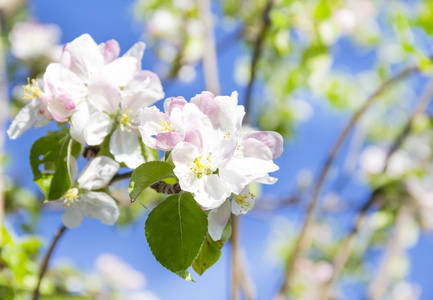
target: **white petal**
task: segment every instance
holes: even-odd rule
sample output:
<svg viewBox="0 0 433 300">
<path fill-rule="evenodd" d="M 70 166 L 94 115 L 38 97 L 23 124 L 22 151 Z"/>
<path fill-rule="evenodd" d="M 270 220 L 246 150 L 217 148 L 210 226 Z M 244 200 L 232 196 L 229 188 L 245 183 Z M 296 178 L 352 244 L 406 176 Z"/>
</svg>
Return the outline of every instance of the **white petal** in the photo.
<svg viewBox="0 0 433 300">
<path fill-rule="evenodd" d="M 239 194 L 245 186 L 247 182 L 244 176 L 238 172 L 228 169 L 224 168 L 220 168 L 222 169 L 219 169 L 219 174 L 220 178 L 224 181 L 226 185 L 228 190 L 232 193 Z"/>
<path fill-rule="evenodd" d="M 209 212 L 208 219 L 209 225 L 208 230 L 210 235 L 214 241 L 216 241 L 220 240 L 224 229 L 230 217 L 231 213 L 231 206 L 230 201 L 226 200 L 220 207 L 213 209 Z"/>
<path fill-rule="evenodd" d="M 134 133 L 121 130 L 119 126 L 113 133 L 110 140 L 110 152 L 113 154 L 116 161 L 125 163 L 128 168 L 134 169 L 145 162 L 143 155 L 141 153 L 141 146 L 137 136 Z"/>
<path fill-rule="evenodd" d="M 80 207 L 80 203 L 75 202 L 68 205 L 70 206 L 65 206 L 65 211 L 61 218 L 62 218 L 63 224 L 68 228 L 75 228 L 79 226 L 82 222 L 83 218 L 83 213 Z"/>
<path fill-rule="evenodd" d="M 168 122 L 168 116 L 160 111 L 159 109 L 154 106 L 144 108 L 140 116 L 140 125 L 138 128 L 142 137 L 143 143 L 149 147 L 156 149 L 155 146 L 155 136 L 160 133 L 162 128 L 161 122 Z"/>
<path fill-rule="evenodd" d="M 101 75 L 103 78 L 111 83 L 116 85 L 120 87 L 125 86 L 133 79 L 134 74 L 136 70 L 137 60 L 132 57 L 121 57 L 108 64 L 105 65 L 101 71 Z"/>
<path fill-rule="evenodd" d="M 89 99 L 90 103 L 100 110 L 105 112 L 109 114 L 115 114 L 120 107 L 121 97 L 121 91 L 119 87 L 101 78 L 98 78 L 90 83 L 88 87 Z"/>
<path fill-rule="evenodd" d="M 39 99 L 33 99 L 32 101 L 21 109 L 15 117 L 7 131 L 9 138 L 14 139 L 18 138 L 21 134 L 31 128 L 38 121 L 39 117 L 38 118 L 39 112 Z"/>
<path fill-rule="evenodd" d="M 70 131 L 72 138 L 82 144 L 85 144 L 86 142 L 84 134 L 84 131 L 86 127 L 88 120 L 90 120 L 91 109 L 90 105 L 87 101 L 83 101 L 77 106 L 75 111 L 74 112 L 71 117 L 71 124 Z"/>
<path fill-rule="evenodd" d="M 155 73 L 148 71 L 136 71 L 133 80 L 128 85 L 125 89 L 123 95 L 122 104 L 122 108 L 127 108 L 134 111 L 139 111 L 142 107 L 146 107 L 151 105 L 164 97 L 164 94 L 160 79 Z"/>
<path fill-rule="evenodd" d="M 200 205 L 206 209 L 211 209 L 219 207 L 226 199 L 230 194 L 222 180 L 215 173 L 210 175 L 203 175 L 202 179 L 197 180 L 203 182 L 203 188 L 199 190 L 194 192 L 194 198 Z M 195 187 L 189 187 L 193 189 Z"/>
<path fill-rule="evenodd" d="M 90 161 L 82 171 L 79 176 L 77 180 L 80 188 L 92 190 L 103 188 L 106 186 L 117 172 L 119 168 L 119 164 L 117 162 L 106 156 L 98 156 Z"/>
<path fill-rule="evenodd" d="M 71 42 L 66 44 L 63 51 L 62 56 L 60 60 L 63 66 L 69 69 L 80 77 L 80 78 L 84 83 L 88 83 L 92 77 L 96 75 L 100 70 L 103 65 L 104 61 L 104 57 L 100 52 L 98 46 L 90 35 L 84 34 L 79 37 L 75 39 Z"/>
<path fill-rule="evenodd" d="M 119 210 L 114 199 L 105 193 L 99 192 L 89 192 L 81 195 L 81 204 L 84 214 L 88 217 L 92 219 L 97 218 L 103 223 L 109 225 L 113 225 L 117 220 L 119 216 Z"/>
<path fill-rule="evenodd" d="M 58 93 L 68 94 L 73 100 L 76 103 L 83 100 L 86 95 L 87 90 L 82 80 L 75 74 L 70 70 L 61 66 L 60 64 L 56 63 L 51 63 L 47 68 L 44 74 L 44 90 L 47 95 L 51 96 L 56 97 Z"/>
<path fill-rule="evenodd" d="M 87 144 L 92 146 L 101 144 L 107 135 L 111 132 L 113 124 L 113 120 L 106 114 L 98 111 L 99 112 L 92 113 L 84 130 L 84 136 Z"/>
<path fill-rule="evenodd" d="M 241 214 L 245 214 L 254 207 L 255 203 L 254 195 L 250 193 L 250 187 L 248 184 L 239 194 L 239 195 L 232 195 L 231 200 L 231 210 L 233 214 L 237 215 Z M 240 199 L 236 199 L 236 197 L 240 197 Z"/>
<path fill-rule="evenodd" d="M 144 52 L 146 47 L 145 43 L 141 42 L 137 42 L 122 56 L 127 57 L 134 57 L 137 61 L 137 70 L 140 70 L 141 68 L 141 64 Z"/>
</svg>

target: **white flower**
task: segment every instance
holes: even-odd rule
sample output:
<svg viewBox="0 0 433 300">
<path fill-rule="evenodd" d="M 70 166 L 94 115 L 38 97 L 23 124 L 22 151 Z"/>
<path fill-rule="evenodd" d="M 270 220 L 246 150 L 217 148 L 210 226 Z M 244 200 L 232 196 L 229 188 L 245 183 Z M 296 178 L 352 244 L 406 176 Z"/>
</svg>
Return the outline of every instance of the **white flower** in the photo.
<svg viewBox="0 0 433 300">
<path fill-rule="evenodd" d="M 26 60 L 29 59 L 36 59 L 42 56 L 50 58 L 56 53 L 59 46 L 61 31 L 57 25 L 53 24 L 41 24 L 35 21 L 28 21 L 26 22 L 22 22 L 16 23 L 9 34 L 9 40 L 11 44 L 11 51 L 14 56 L 20 59 Z"/>
<path fill-rule="evenodd" d="M 169 151 L 180 142 L 184 140 L 185 134 L 185 130 L 183 122 L 183 107 L 188 102 L 182 97 L 178 97 L 176 98 L 172 97 L 165 100 L 164 105 L 164 109 L 165 113 L 160 112 L 155 106 L 144 108 L 140 117 L 140 125 L 138 128 L 141 134 L 144 144 L 152 148 L 165 151 Z"/>
<path fill-rule="evenodd" d="M 78 185 L 68 190 L 60 200 L 64 202 L 65 208 L 65 212 L 62 216 L 62 220 L 65 226 L 69 228 L 73 228 L 77 227 L 81 224 L 84 215 L 90 218 L 98 218 L 103 224 L 112 225 L 117 221 L 119 214 L 119 210 L 114 199 L 104 192 L 98 192 L 94 190 L 105 188 L 119 169 L 119 164 L 108 157 L 104 156 L 100 156 L 95 158 L 86 166 L 78 177 L 77 181 Z"/>
<path fill-rule="evenodd" d="M 238 194 L 232 194 L 230 198 L 225 201 L 222 205 L 217 208 L 213 209 L 209 212 L 208 219 L 208 223 L 209 233 L 214 241 L 220 240 L 224 229 L 232 213 L 236 215 L 249 213 L 247 212 L 254 208 L 255 200 L 255 196 L 250 191 L 250 186 L 248 185 Z"/>
<path fill-rule="evenodd" d="M 172 151 L 172 158 L 175 165 L 174 172 L 179 179 L 179 184 L 183 190 L 193 193 L 195 199 L 200 205 L 206 209 L 212 209 L 220 206 L 231 193 L 239 193 L 246 184 L 244 177 L 235 170 L 225 168 L 235 150 L 237 145 L 237 133 L 221 136 L 219 131 L 214 129 L 209 118 L 198 110 L 196 106 L 191 104 L 186 104 L 183 109 L 184 115 L 184 122 L 186 130 L 185 135 L 185 141 L 176 145 Z"/>
</svg>

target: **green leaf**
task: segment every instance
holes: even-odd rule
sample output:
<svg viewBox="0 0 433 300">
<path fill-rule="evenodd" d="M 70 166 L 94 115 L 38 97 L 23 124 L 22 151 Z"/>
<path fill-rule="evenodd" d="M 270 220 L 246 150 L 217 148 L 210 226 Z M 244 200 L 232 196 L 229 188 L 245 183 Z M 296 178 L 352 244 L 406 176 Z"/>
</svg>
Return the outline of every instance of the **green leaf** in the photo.
<svg viewBox="0 0 433 300">
<path fill-rule="evenodd" d="M 138 197 L 143 190 L 155 183 L 164 179 L 171 178 L 177 178 L 173 172 L 174 166 L 169 163 L 161 161 L 150 161 L 152 162 L 147 162 L 139 166 L 132 174 L 129 187 L 128 192 L 131 198 L 132 202 Z"/>
<path fill-rule="evenodd" d="M 167 198 L 155 207 L 148 217 L 145 224 L 145 234 L 150 248 L 157 261 L 163 266 L 174 273 L 183 272 L 189 268 L 196 258 L 205 239 L 208 229 L 208 225 L 207 216 L 196 202 L 191 194 L 183 192 Z"/>
<path fill-rule="evenodd" d="M 223 243 L 227 242 L 230 238 L 232 234 L 232 232 L 231 219 L 229 219 L 223 231 L 220 241 Z"/>
<path fill-rule="evenodd" d="M 186 270 L 182 271 L 176 272 L 176 276 L 177 275 L 183 279 L 187 281 L 191 281 L 195 283 L 195 281 L 192 276 L 188 270 Z"/>
<path fill-rule="evenodd" d="M 46 196 L 46 200 L 57 200 L 71 187 L 71 180 L 68 169 L 67 161 L 68 145 L 71 138 L 66 128 L 56 132 L 51 132 L 46 136 L 39 139 L 34 143 L 30 151 L 30 162 L 32 169 L 34 180 L 44 191 Z M 42 170 L 39 169 L 43 166 Z"/>
<path fill-rule="evenodd" d="M 220 241 L 213 241 L 211 237 L 207 233 L 207 237 L 202 247 L 198 256 L 194 262 L 192 266 L 194 270 L 197 274 L 202 275 L 204 272 L 218 261 L 221 255 L 221 250 L 225 244 Z"/>
</svg>

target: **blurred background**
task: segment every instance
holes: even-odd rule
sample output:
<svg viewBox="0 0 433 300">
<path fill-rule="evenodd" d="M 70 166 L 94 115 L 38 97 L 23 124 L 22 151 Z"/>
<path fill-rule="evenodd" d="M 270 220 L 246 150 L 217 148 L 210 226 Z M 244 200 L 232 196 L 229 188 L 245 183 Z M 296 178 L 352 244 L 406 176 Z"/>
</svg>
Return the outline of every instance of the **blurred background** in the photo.
<svg viewBox="0 0 433 300">
<path fill-rule="evenodd" d="M 232 244 L 226 243 L 219 261 L 201 276 L 194 275 L 195 283 L 184 281 L 158 264 L 147 247 L 143 227 L 148 211 L 138 203 L 130 204 L 126 179 L 112 187 L 111 192 L 119 202 L 121 213 L 118 224 L 110 227 L 86 218 L 80 227 L 66 232 L 57 245 L 41 288 L 42 299 L 276 299 L 391 299 L 396 300 L 433 299 L 433 160 L 433 128 L 431 104 L 433 97 L 433 2 L 429 0 L 221 0 L 91 0 L 1 0 L 0 115 L 1 196 L 0 215 L 2 230 L 0 265 L 0 299 L 29 299 L 37 281 L 41 261 L 61 223 L 62 204 L 42 204 L 43 197 L 34 183 L 28 158 L 31 145 L 55 125 L 29 130 L 18 140 L 8 140 L 5 131 L 18 110 L 25 105 L 22 86 L 31 78 L 41 77 L 49 63 L 57 60 L 63 45 L 86 32 L 98 43 L 113 39 L 118 40 L 123 53 L 140 39 L 147 44 L 142 67 L 157 73 L 161 78 L 166 96 L 183 96 L 187 99 L 207 89 L 226 96 L 238 90 L 240 104 L 245 105 L 252 125 L 263 130 L 280 132 L 285 140 L 284 154 L 275 161 L 281 169 L 272 175 L 280 179 L 273 186 L 255 186 L 259 199 L 254 210 L 238 219 L 236 241 L 238 245 L 238 279 L 232 280 Z M 141 202 L 150 207 L 162 199 L 150 189 L 141 195 Z"/>
</svg>

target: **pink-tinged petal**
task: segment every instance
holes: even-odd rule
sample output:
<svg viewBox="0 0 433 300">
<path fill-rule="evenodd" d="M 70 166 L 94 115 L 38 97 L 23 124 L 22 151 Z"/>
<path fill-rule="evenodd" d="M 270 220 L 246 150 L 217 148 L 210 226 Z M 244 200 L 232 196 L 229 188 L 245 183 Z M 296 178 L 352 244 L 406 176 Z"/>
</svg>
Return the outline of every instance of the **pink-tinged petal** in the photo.
<svg viewBox="0 0 433 300">
<path fill-rule="evenodd" d="M 89 190 L 94 190 L 103 188 L 107 186 L 107 185 L 117 172 L 119 168 L 119 164 L 112 159 L 106 156 L 98 156 L 91 160 L 85 167 L 81 172 L 77 180 L 79 187 Z"/>
<path fill-rule="evenodd" d="M 105 64 L 109 63 L 113 61 L 117 58 L 119 57 L 120 52 L 120 48 L 118 42 L 114 40 L 109 40 L 102 45 L 104 45 L 104 49 L 103 53 L 104 61 Z"/>
<path fill-rule="evenodd" d="M 128 84 L 123 93 L 122 107 L 130 109 L 137 111 L 143 107 L 149 106 L 153 104 L 164 97 L 164 93 L 159 77 L 155 74 L 149 71 L 137 71 L 134 76 L 133 80 Z"/>
<path fill-rule="evenodd" d="M 193 145 L 189 143 L 185 142 L 180 142 L 182 143 L 177 144 L 175 148 L 172 150 L 171 155 L 173 161 L 176 167 L 175 169 L 179 167 L 179 166 L 183 166 L 187 168 L 188 170 L 191 168 L 190 163 L 192 163 L 196 157 L 197 157 L 201 154 L 200 153 L 197 148 Z"/>
<path fill-rule="evenodd" d="M 278 171 L 279 167 L 271 161 L 267 161 L 255 158 L 233 158 L 230 162 L 227 167 L 240 173 L 244 175 L 247 179 L 247 183 L 251 183 L 259 179 L 259 178 L 266 177 L 268 173 Z"/>
<path fill-rule="evenodd" d="M 282 154 L 283 150 L 283 140 L 282 136 L 278 133 L 273 131 L 256 131 L 248 134 L 248 138 L 251 138 L 256 139 L 262 142 L 267 145 L 272 152 L 273 157 L 272 158 L 274 159 L 278 157 Z"/>
<path fill-rule="evenodd" d="M 250 183 L 254 182 L 271 185 L 277 182 L 278 180 L 277 178 L 266 175 L 267 176 L 256 178 L 258 177 L 253 178 L 249 178 L 247 177 L 248 182 L 250 182 Z"/>
<path fill-rule="evenodd" d="M 103 66 L 101 70 L 101 76 L 107 81 L 111 83 L 120 87 L 126 86 L 133 78 L 135 74 L 136 68 L 136 59 L 132 57 L 120 57 L 112 62 Z"/>
<path fill-rule="evenodd" d="M 206 143 L 206 141 L 212 141 L 214 134 L 213 128 L 211 122 L 208 117 L 199 110 L 195 105 L 188 103 L 183 107 L 183 111 L 185 131 L 185 141 L 195 145 L 200 151 L 204 153 L 207 149 L 210 143 Z"/>
<path fill-rule="evenodd" d="M 244 157 L 250 157 L 270 161 L 273 159 L 273 154 L 270 148 L 264 143 L 259 140 L 252 138 L 246 138 L 242 143 L 239 149 L 243 154 Z"/>
<path fill-rule="evenodd" d="M 117 220 L 119 216 L 119 210 L 116 204 L 115 200 L 105 193 L 99 192 L 89 192 L 81 195 L 82 200 L 81 201 L 82 210 L 87 217 L 93 219 L 97 218 L 103 223 L 107 225 L 114 225 Z"/>
<path fill-rule="evenodd" d="M 122 56 L 127 57 L 132 57 L 136 59 L 137 64 L 136 66 L 137 70 L 140 70 L 141 68 L 141 64 L 144 52 L 146 47 L 145 43 L 141 42 L 137 42 Z"/>
<path fill-rule="evenodd" d="M 134 169 L 145 162 L 142 154 L 141 153 L 141 146 L 139 142 L 138 137 L 132 132 L 123 131 L 118 127 L 113 133 L 111 137 L 109 145 L 110 147 L 110 151 L 113 155 L 116 161 L 125 163 L 128 168 Z"/>
<path fill-rule="evenodd" d="M 52 63 L 48 66 L 44 75 L 44 92 L 47 97 L 57 97 L 59 93 L 64 93 L 68 94 L 72 98 L 75 103 L 82 101 L 85 97 L 87 93 L 87 89 L 82 81 L 78 76 L 68 69 L 63 67 L 59 64 Z"/>
<path fill-rule="evenodd" d="M 119 87 L 109 82 L 100 78 L 94 81 L 88 86 L 89 99 L 90 103 L 99 109 L 109 114 L 115 114 L 120 107 L 121 99 L 121 91 Z"/>
<path fill-rule="evenodd" d="M 218 114 L 218 107 L 214 101 L 213 100 L 215 97 L 211 92 L 205 91 L 200 94 L 198 94 L 190 100 L 190 103 L 192 103 L 196 105 L 203 113 L 210 117 L 211 116 Z"/>
<path fill-rule="evenodd" d="M 60 60 L 64 67 L 68 68 L 77 75 L 85 83 L 89 83 L 91 78 L 100 72 L 100 70 L 104 63 L 104 58 L 100 52 L 97 45 L 91 36 L 87 34 L 84 34 L 65 45 L 62 55 Z"/>
<path fill-rule="evenodd" d="M 224 229 L 231 215 L 231 206 L 230 201 L 226 200 L 220 207 L 213 209 L 209 212 L 208 219 L 208 225 L 209 223 L 208 230 L 209 234 L 214 241 L 220 240 Z"/>
<path fill-rule="evenodd" d="M 162 132 L 163 126 L 161 123 L 165 122 L 169 122 L 167 114 L 162 113 L 159 109 L 154 106 L 144 108 L 140 116 L 140 126 L 137 127 L 141 135 L 144 144 L 152 148 L 156 149 L 155 140 L 155 136 Z"/>
<path fill-rule="evenodd" d="M 83 213 L 81 209 L 80 204 L 76 202 L 72 202 L 69 206 L 65 206 L 65 211 L 61 218 L 64 225 L 68 228 L 75 228 L 82 224 L 83 217 Z"/>
<path fill-rule="evenodd" d="M 183 110 L 184 105 L 188 103 L 184 98 L 184 97 L 179 96 L 181 97 L 175 97 L 167 98 L 164 102 L 164 111 L 170 116 L 172 112 L 174 109 Z"/>
<path fill-rule="evenodd" d="M 169 132 L 164 132 L 160 133 L 156 136 L 155 143 L 155 147 L 160 150 L 167 151 L 169 151 L 173 149 L 178 143 L 183 141 L 185 135 L 183 133 L 179 133 L 173 132 L 167 131 Z"/>
<path fill-rule="evenodd" d="M 21 109 L 15 117 L 7 131 L 9 138 L 14 139 L 18 138 L 20 135 L 32 127 L 38 121 L 39 109 L 40 100 L 34 98 L 32 101 Z"/>
<path fill-rule="evenodd" d="M 69 94 L 65 91 L 61 91 L 56 97 L 52 98 L 47 101 L 47 109 L 51 115 L 53 119 L 59 122 L 66 122 L 71 115 L 75 109 L 75 104 L 73 100 Z M 45 101 L 45 97 L 44 98 Z"/>
</svg>

